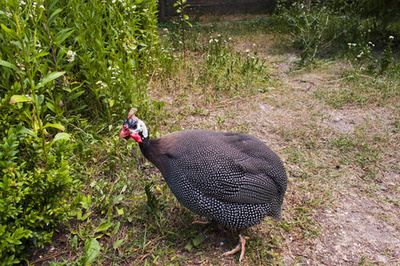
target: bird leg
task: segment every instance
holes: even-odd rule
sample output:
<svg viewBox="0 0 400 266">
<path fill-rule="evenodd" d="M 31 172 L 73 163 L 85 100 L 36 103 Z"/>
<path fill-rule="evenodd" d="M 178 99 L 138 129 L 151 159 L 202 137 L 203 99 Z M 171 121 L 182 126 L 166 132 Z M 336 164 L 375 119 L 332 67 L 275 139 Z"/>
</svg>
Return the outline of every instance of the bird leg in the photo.
<svg viewBox="0 0 400 266">
<path fill-rule="evenodd" d="M 190 224 L 195 225 L 193 224 L 203 225 L 207 225 L 211 224 L 211 222 L 201 221 L 194 221 Z"/>
<path fill-rule="evenodd" d="M 241 250 L 240 259 L 239 257 L 239 262 L 241 262 L 243 260 L 245 251 L 245 244 L 247 239 L 249 239 L 249 237 L 248 236 L 244 236 L 241 232 L 239 235 L 239 243 L 233 250 L 223 253 L 222 256 L 227 256 L 232 255 L 236 253 L 240 250 Z"/>
</svg>

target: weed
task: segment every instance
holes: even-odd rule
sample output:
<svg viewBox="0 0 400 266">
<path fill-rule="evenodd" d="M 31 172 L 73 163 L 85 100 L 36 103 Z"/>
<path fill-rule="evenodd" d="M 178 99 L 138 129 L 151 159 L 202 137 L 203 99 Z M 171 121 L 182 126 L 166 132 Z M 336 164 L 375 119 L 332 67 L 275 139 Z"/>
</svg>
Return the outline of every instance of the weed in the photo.
<svg viewBox="0 0 400 266">
<path fill-rule="evenodd" d="M 295 47 L 299 47 L 301 50 L 300 57 L 302 58 L 300 62 L 303 66 L 306 62 L 306 60 L 310 60 L 310 62 L 314 62 L 317 56 L 325 49 L 331 45 L 331 42 L 339 36 L 335 35 L 328 39 L 327 33 L 331 24 L 332 11 L 324 5 L 321 6 L 317 4 L 308 7 L 299 2 L 295 2 L 288 8 L 281 6 L 278 7 L 280 20 L 288 24 L 290 29 L 292 29 L 291 34 L 293 38 L 293 43 Z M 343 32 L 338 32 L 338 35 L 343 34 Z"/>
<path fill-rule="evenodd" d="M 190 22 L 189 21 L 189 16 L 186 14 L 185 9 L 188 7 L 187 2 L 186 0 L 178 0 L 174 3 L 174 7 L 177 7 L 177 11 L 179 19 L 179 21 L 181 29 L 181 40 L 183 48 L 184 58 L 185 61 L 186 57 L 186 48 L 185 44 L 186 42 L 185 33 L 186 29 L 185 31 L 186 24 L 187 25 L 191 27 L 192 26 Z"/>
</svg>

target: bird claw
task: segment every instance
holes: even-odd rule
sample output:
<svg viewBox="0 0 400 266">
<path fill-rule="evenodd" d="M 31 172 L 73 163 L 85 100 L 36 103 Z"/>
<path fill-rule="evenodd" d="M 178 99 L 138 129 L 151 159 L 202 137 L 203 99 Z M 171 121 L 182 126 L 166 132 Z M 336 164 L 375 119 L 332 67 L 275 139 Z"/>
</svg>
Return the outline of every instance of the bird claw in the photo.
<svg viewBox="0 0 400 266">
<path fill-rule="evenodd" d="M 245 251 L 245 244 L 247 239 L 248 241 L 249 237 L 247 236 L 245 236 L 241 234 L 239 234 L 239 239 L 240 239 L 239 243 L 233 250 L 223 253 L 222 256 L 227 256 L 232 255 L 236 253 L 240 250 L 241 250 L 240 259 L 239 257 L 239 262 L 241 262 L 243 260 Z"/>
</svg>

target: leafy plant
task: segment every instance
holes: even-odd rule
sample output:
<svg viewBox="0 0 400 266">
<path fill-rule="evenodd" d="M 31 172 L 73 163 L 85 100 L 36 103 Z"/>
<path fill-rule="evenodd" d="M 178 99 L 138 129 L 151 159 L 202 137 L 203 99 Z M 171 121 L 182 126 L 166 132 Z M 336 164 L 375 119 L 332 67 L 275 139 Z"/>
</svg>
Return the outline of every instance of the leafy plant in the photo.
<svg viewBox="0 0 400 266">
<path fill-rule="evenodd" d="M 280 12 L 278 16 L 282 17 L 282 21 L 286 21 L 286 22 L 291 30 L 290 33 L 293 38 L 293 42 L 295 46 L 301 49 L 300 55 L 302 65 L 309 59 L 312 63 L 318 54 L 329 46 L 333 39 L 337 38 L 337 35 L 331 36 L 331 39 L 327 39 L 327 33 L 329 29 L 332 15 L 330 10 L 325 5 L 317 5 L 307 6 L 299 2 L 294 2 L 289 8 L 279 7 Z M 341 35 L 341 32 L 337 33 Z"/>
<path fill-rule="evenodd" d="M 177 7 L 177 11 L 179 19 L 179 21 L 181 29 L 181 36 L 183 48 L 184 57 L 186 57 L 185 52 L 186 52 L 185 41 L 186 41 L 185 34 L 185 29 L 186 25 L 190 26 L 191 28 L 192 24 L 189 21 L 189 17 L 186 13 L 185 10 L 188 6 L 187 4 L 187 0 L 178 0 L 174 3 L 174 7 Z"/>
<path fill-rule="evenodd" d="M 39 139 L 29 134 L 26 128 L 20 125 L 5 131 L 5 136 L 2 140 L 0 151 L 0 170 L 2 177 L 0 181 L 0 246 L 0 256 L 2 265 L 8 265 L 19 262 L 21 258 L 25 257 L 31 245 L 40 246 L 50 241 L 55 227 L 67 218 L 70 206 L 68 200 L 74 182 L 70 175 L 70 166 L 66 162 L 72 151 L 67 142 L 59 141 L 47 150 L 45 157 Z"/>
<path fill-rule="evenodd" d="M 156 2 L 139 0 L 103 2 L 95 1 L 68 1 L 62 0 L 40 1 L 27 0 L 23 1 L 9 0 L 0 2 L 0 113 L 2 117 L 0 124 L 1 145 L 0 152 L 0 240 L 1 244 L 0 259 L 2 265 L 17 263 L 26 257 L 31 246 L 41 246 L 50 241 L 54 229 L 71 215 L 85 221 L 91 213 L 87 208 L 85 213 L 74 210 L 76 206 L 83 209 L 91 204 L 89 195 L 80 195 L 77 200 L 67 204 L 72 194 L 77 193 L 80 181 L 74 180 L 76 172 L 70 170 L 75 158 L 71 151 L 76 147 L 78 157 L 90 158 L 92 151 L 87 151 L 79 138 L 72 139 L 71 130 L 78 130 L 93 141 L 104 128 L 112 129 L 112 121 L 126 115 L 127 105 L 147 108 L 154 103 L 147 99 L 145 82 L 154 65 L 153 56 L 158 48 L 158 34 L 156 28 Z M 87 118 L 91 118 L 100 123 L 87 126 Z M 104 230 L 97 233 L 108 233 Z"/>
<path fill-rule="evenodd" d="M 380 75 L 388 70 L 390 65 L 395 61 L 393 55 L 392 47 L 393 47 L 394 40 L 394 36 L 390 35 L 388 39 L 389 39 L 386 49 L 383 51 L 382 56 L 379 61 L 380 69 Z"/>
<path fill-rule="evenodd" d="M 372 56 L 372 52 L 371 54 L 372 49 L 375 45 L 371 42 L 365 44 L 349 43 L 348 44 L 348 51 L 346 55 L 346 57 L 347 61 L 354 72 L 355 74 L 359 74 L 362 70 L 365 70 L 365 65 L 372 61 Z"/>
</svg>

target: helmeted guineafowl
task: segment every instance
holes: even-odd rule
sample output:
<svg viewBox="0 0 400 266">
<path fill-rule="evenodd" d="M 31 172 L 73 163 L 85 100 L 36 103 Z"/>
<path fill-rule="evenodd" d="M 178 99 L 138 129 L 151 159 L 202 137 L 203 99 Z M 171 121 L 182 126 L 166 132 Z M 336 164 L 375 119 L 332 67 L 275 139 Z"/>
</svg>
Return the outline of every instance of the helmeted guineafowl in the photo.
<svg viewBox="0 0 400 266">
<path fill-rule="evenodd" d="M 194 130 L 174 132 L 155 139 L 148 139 L 148 131 L 144 123 L 135 116 L 136 109 L 132 109 L 124 122 L 119 138 L 129 139 L 131 137 L 138 142 L 142 153 L 150 161 L 160 170 L 169 187 L 180 203 L 190 210 L 230 228 L 244 229 L 260 223 L 264 217 L 271 216 L 280 219 L 283 200 L 287 185 L 287 176 L 281 158 L 256 137 L 241 133 L 225 133 L 203 130 Z M 243 257 L 246 238 L 240 233 L 240 244 L 233 250 L 222 255 L 232 255 L 241 249 L 240 261 Z"/>
</svg>

